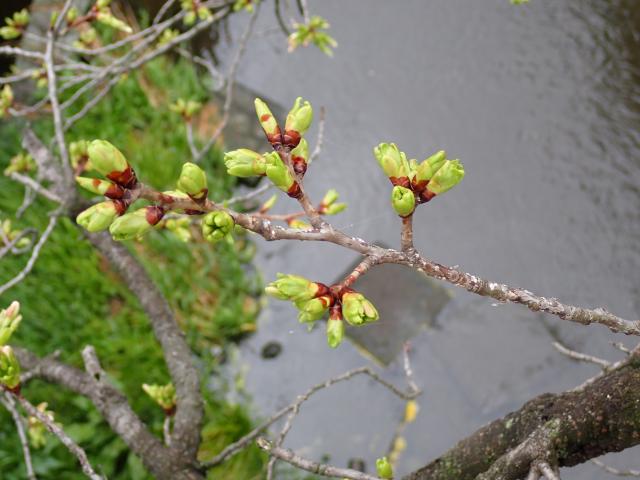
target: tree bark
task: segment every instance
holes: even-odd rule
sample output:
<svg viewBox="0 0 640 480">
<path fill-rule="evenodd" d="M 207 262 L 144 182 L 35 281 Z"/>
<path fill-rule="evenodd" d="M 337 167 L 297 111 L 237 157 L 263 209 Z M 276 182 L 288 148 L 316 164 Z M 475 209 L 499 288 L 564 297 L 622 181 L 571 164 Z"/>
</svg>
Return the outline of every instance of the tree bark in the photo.
<svg viewBox="0 0 640 480">
<path fill-rule="evenodd" d="M 533 461 L 546 461 L 559 466 L 570 467 L 609 452 L 617 452 L 636 445 L 640 442 L 640 359 L 636 356 L 624 366 L 602 376 L 583 388 L 559 394 L 543 394 L 529 401 L 518 410 L 501 419 L 494 421 L 460 442 L 442 456 L 404 478 L 408 480 L 456 480 L 489 479 L 512 480 L 525 478 Z M 554 425 L 553 434 L 547 436 L 548 442 L 537 442 L 542 446 L 537 451 L 530 448 L 516 448 L 527 441 L 535 440 L 535 436 L 550 425 Z"/>
</svg>

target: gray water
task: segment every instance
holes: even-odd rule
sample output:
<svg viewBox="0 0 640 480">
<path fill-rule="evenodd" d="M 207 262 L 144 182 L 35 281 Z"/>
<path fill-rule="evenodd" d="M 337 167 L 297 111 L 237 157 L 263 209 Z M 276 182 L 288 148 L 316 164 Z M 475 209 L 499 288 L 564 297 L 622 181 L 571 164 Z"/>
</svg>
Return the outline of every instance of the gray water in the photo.
<svg viewBox="0 0 640 480">
<path fill-rule="evenodd" d="M 640 317 L 640 137 L 640 10 L 638 1 L 536 0 L 517 8 L 505 0 L 363 1 L 326 0 L 310 2 L 312 11 L 327 18 L 340 45 L 332 60 L 312 49 L 287 54 L 285 39 L 277 30 L 267 2 L 238 77 L 243 84 L 288 107 L 299 94 L 328 109 L 323 156 L 309 169 L 305 185 L 316 200 L 330 187 L 336 187 L 350 208 L 333 220 L 335 226 L 368 240 L 398 246 L 399 221 L 389 206 L 390 187 L 370 153 L 380 141 L 394 141 L 412 157 L 423 158 L 441 148 L 464 163 L 467 175 L 460 186 L 416 211 L 415 244 L 426 256 L 475 274 L 583 306 L 603 306 L 625 318 Z M 612 360 L 620 357 L 609 341 L 631 341 L 597 326 L 578 326 L 513 305 L 494 306 L 493 302 L 445 285 L 453 297 L 432 327 L 424 328 L 413 340 L 413 365 L 417 381 L 424 390 L 417 419 L 405 431 L 407 445 L 397 470 L 402 475 L 426 463 L 480 426 L 515 409 L 535 395 L 571 388 L 597 372 L 594 366 L 573 363 L 556 352 L 550 343 L 557 337 L 571 347 Z M 289 402 L 310 385 L 359 365 L 374 365 L 348 342 L 333 352 L 326 345 L 322 328 L 310 333 L 296 322 L 294 308 L 272 300 L 261 316 L 258 332 L 242 346 L 241 359 L 249 365 L 245 384 L 260 414 L 266 415 Z M 327 453 L 340 466 L 351 457 L 363 457 L 371 470 L 375 457 L 384 454 L 405 406 L 385 390 L 363 378 L 321 393 L 303 407 L 285 445 L 316 459 Z M 260 252 L 256 262 L 268 281 L 279 271 L 295 273 L 328 283 L 337 279 L 358 256 L 331 245 L 258 241 Z M 563 471 L 564 479 L 602 479 L 608 475 L 590 464 Z M 270 361 L 260 360 L 260 348 L 272 339 L 283 343 L 283 354 Z M 606 459 L 619 466 L 640 468 L 635 449 Z M 382 370 L 385 377 L 402 386 L 404 379 L 399 361 Z M 232 33 L 240 33 L 247 15 L 232 21 Z M 291 200 L 280 199 L 281 210 L 297 208 Z"/>
</svg>

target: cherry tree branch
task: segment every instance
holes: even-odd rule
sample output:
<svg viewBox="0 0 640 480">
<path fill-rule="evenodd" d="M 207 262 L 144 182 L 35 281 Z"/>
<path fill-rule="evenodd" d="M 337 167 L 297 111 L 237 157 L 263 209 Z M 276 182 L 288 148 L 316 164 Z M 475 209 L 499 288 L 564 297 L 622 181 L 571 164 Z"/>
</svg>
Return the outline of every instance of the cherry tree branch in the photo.
<svg viewBox="0 0 640 480">
<path fill-rule="evenodd" d="M 36 476 L 34 472 L 31 456 L 29 444 L 25 429 L 25 421 L 16 408 L 15 403 L 11 395 L 7 392 L 3 392 L 3 397 L 0 397 L 0 402 L 10 413 L 15 424 L 22 448 L 25 462 L 26 473 L 28 480 L 36 480 Z"/>
</svg>

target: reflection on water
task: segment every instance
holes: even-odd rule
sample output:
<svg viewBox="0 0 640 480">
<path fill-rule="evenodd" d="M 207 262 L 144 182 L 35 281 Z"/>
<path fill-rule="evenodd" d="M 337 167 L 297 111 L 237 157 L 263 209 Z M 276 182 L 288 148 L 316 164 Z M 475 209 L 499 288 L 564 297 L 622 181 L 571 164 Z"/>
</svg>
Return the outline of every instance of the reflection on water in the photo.
<svg viewBox="0 0 640 480">
<path fill-rule="evenodd" d="M 340 45 L 333 60 L 311 50 L 287 55 L 285 39 L 272 31 L 273 14 L 267 13 L 240 72 L 240 81 L 287 106 L 299 94 L 328 109 L 324 154 L 308 171 L 308 188 L 316 198 L 334 186 L 351 206 L 334 223 L 351 234 L 397 246 L 399 223 L 388 204 L 389 183 L 378 171 L 370 149 L 381 141 L 395 141 L 412 156 L 423 157 L 442 147 L 465 163 L 468 175 L 457 189 L 419 209 L 416 220 L 416 244 L 427 256 L 485 276 L 578 304 L 606 307 L 627 319 L 640 317 L 640 247 L 639 70 L 640 12 L 635 1 L 533 0 L 524 7 L 512 7 L 508 1 L 437 0 L 396 2 L 327 0 L 312 3 L 313 10 L 329 19 Z M 620 339 L 599 327 L 583 328 L 511 305 L 494 306 L 489 301 L 452 288 L 453 299 L 438 317 L 439 330 L 427 329 L 414 338 L 414 371 L 424 391 L 419 417 L 406 431 L 407 449 L 401 457 L 400 474 L 420 466 L 481 425 L 517 407 L 533 395 L 570 388 L 595 372 L 592 367 L 571 363 L 551 349 L 552 335 L 595 355 L 614 359 L 617 354 L 607 342 Z M 316 382 L 367 362 L 351 344 L 329 352 L 321 330 L 307 333 L 289 306 L 274 301 L 261 318 L 261 330 L 243 346 L 243 358 L 252 364 L 246 382 L 260 411 L 267 414 Z M 324 453 L 343 466 L 350 456 L 363 457 L 371 466 L 374 458 L 385 452 L 404 405 L 363 378 L 321 394 L 305 406 L 286 443 L 317 459 Z M 283 270 L 327 282 L 335 280 L 356 256 L 329 245 L 261 243 L 260 267 L 268 280 Z M 604 475 L 590 464 L 563 472 L 566 479 L 601 479 Z M 272 339 L 284 343 L 282 354 L 268 362 L 260 362 L 260 347 Z M 397 383 L 403 382 L 401 366 L 395 361 L 383 374 Z M 629 453 L 622 455 L 620 466 L 632 461 Z M 238 32 L 246 17 L 231 26 Z"/>
</svg>

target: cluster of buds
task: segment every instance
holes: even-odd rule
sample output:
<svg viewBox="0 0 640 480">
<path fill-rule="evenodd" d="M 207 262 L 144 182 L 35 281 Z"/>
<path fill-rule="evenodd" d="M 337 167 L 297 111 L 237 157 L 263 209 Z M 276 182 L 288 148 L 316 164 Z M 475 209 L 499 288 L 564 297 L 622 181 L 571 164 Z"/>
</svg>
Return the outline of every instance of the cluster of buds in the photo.
<svg viewBox="0 0 640 480">
<path fill-rule="evenodd" d="M 73 44 L 74 47 L 80 49 L 86 49 L 88 50 L 96 48 L 99 46 L 98 37 L 98 33 L 93 27 L 89 27 L 82 30 L 79 35 L 77 40 Z"/>
<path fill-rule="evenodd" d="M 378 477 L 382 479 L 393 479 L 393 470 L 392 466 L 387 457 L 383 457 L 376 460 L 376 469 Z"/>
<path fill-rule="evenodd" d="M 143 384 L 142 388 L 149 397 L 162 408 L 167 416 L 171 416 L 175 413 L 176 403 L 176 394 L 175 389 L 172 383 L 165 385 L 161 385 L 153 384 L 155 385 Z"/>
<path fill-rule="evenodd" d="M 31 75 L 32 80 L 34 80 L 36 84 L 36 87 L 40 89 L 45 88 L 47 87 L 48 83 L 48 79 L 46 71 L 43 69 L 39 69 L 34 71 Z"/>
<path fill-rule="evenodd" d="M 192 238 L 190 227 L 191 221 L 186 217 L 180 217 L 178 218 L 174 218 L 166 219 L 159 225 L 169 231 L 173 234 L 179 239 L 184 242 L 189 242 Z"/>
<path fill-rule="evenodd" d="M 169 43 L 175 39 L 179 34 L 179 31 L 175 29 L 167 28 L 169 29 L 164 30 L 158 41 L 158 45 L 164 45 Z"/>
<path fill-rule="evenodd" d="M 243 9 L 248 12 L 253 12 L 255 7 L 259 2 L 259 0 L 236 0 L 236 1 L 233 6 L 233 11 L 237 12 L 238 11 L 243 10 Z"/>
<path fill-rule="evenodd" d="M 458 160 L 448 160 L 444 151 L 439 151 L 419 164 L 414 160 L 408 160 L 404 152 L 400 151 L 395 144 L 382 143 L 374 149 L 374 154 L 379 164 L 394 186 L 391 199 L 394 210 L 402 217 L 406 217 L 412 214 L 415 209 L 416 205 L 427 202 L 437 195 L 444 193 L 459 183 L 464 178 L 464 168 Z"/>
<path fill-rule="evenodd" d="M 202 107 L 202 103 L 192 100 L 185 100 L 180 97 L 177 101 L 169 106 L 169 109 L 173 112 L 177 113 L 182 116 L 185 121 L 187 122 L 191 121 L 192 117 L 200 111 Z"/>
<path fill-rule="evenodd" d="M 324 196 L 318 208 L 318 212 L 323 215 L 335 215 L 342 212 L 347 208 L 347 204 L 342 202 L 335 202 L 338 200 L 339 196 L 338 192 L 334 189 L 330 189 Z"/>
<path fill-rule="evenodd" d="M 77 184 L 93 193 L 105 196 L 108 200 L 94 205 L 79 214 L 76 222 L 92 233 L 109 228 L 117 217 L 125 213 L 130 204 L 129 191 L 137 186 L 136 175 L 124 156 L 115 146 L 104 140 L 95 140 L 89 143 L 83 142 L 77 142 L 71 146 L 71 157 L 75 169 L 83 171 L 90 169 L 104 176 L 106 180 L 98 178 L 76 177 Z"/>
<path fill-rule="evenodd" d="M 333 56 L 332 48 L 336 48 L 338 44 L 335 39 L 325 32 L 330 26 L 328 22 L 323 18 L 319 16 L 312 16 L 308 23 L 299 23 L 295 24 L 295 31 L 288 36 L 289 53 L 293 51 L 300 46 L 306 46 L 313 44 L 328 56 Z"/>
<path fill-rule="evenodd" d="M 9 245 L 15 239 L 22 234 L 22 230 L 14 229 L 12 223 L 10 219 L 6 219 L 0 223 L 0 242 L 5 245 Z M 24 236 L 18 240 L 14 247 L 18 249 L 22 249 L 28 246 L 31 242 L 30 238 Z"/>
<path fill-rule="evenodd" d="M 9 176 L 13 173 L 26 173 L 31 172 L 35 170 L 36 166 L 35 162 L 33 158 L 30 154 L 25 152 L 21 152 L 10 159 L 9 165 L 5 168 L 4 173 L 5 176 Z"/>
<path fill-rule="evenodd" d="M 360 326 L 379 320 L 379 315 L 374 305 L 361 294 L 349 288 L 337 286 L 329 287 L 321 283 L 311 281 L 301 276 L 288 274 L 278 274 L 278 278 L 264 289 L 266 293 L 278 299 L 291 301 L 299 311 L 298 320 L 302 323 L 313 323 L 322 318 L 329 311 L 329 318 L 327 322 L 327 340 L 330 347 L 335 348 L 343 341 L 345 328 L 344 321 L 354 326 Z"/>
<path fill-rule="evenodd" d="M 201 223 L 203 238 L 209 242 L 214 243 L 218 242 L 226 238 L 230 238 L 231 233 L 234 231 L 235 223 L 230 214 L 224 211 L 213 211 L 204 216 Z"/>
<path fill-rule="evenodd" d="M 131 27 L 121 20 L 114 16 L 109 6 L 112 0 L 97 0 L 91 11 L 91 15 L 95 16 L 95 19 L 99 22 L 114 29 L 122 31 L 126 33 L 132 33 Z"/>
<path fill-rule="evenodd" d="M 12 40 L 21 36 L 25 31 L 30 19 L 29 13 L 27 9 L 23 9 L 14 13 L 13 17 L 9 18 L 10 17 L 5 18 L 6 26 L 0 28 L 0 37 L 5 40 Z"/>
<path fill-rule="evenodd" d="M 14 301 L 7 308 L 0 311 L 0 385 L 13 392 L 18 393 L 20 388 L 20 366 L 11 347 L 5 343 L 7 343 L 17 328 L 23 317 L 19 314 L 20 306 L 18 302 Z"/>
<path fill-rule="evenodd" d="M 29 416 L 27 420 L 28 433 L 31 446 L 36 449 L 44 447 L 47 439 L 46 435 L 47 431 L 46 427 L 37 417 Z M 35 407 L 52 422 L 54 422 L 54 413 L 47 409 L 48 405 L 45 401 Z"/>
<path fill-rule="evenodd" d="M 186 12 L 183 21 L 185 26 L 192 26 L 196 21 L 198 19 L 205 21 L 211 18 L 212 14 L 210 10 L 205 6 L 204 6 L 200 0 L 181 0 L 181 9 Z"/>
<path fill-rule="evenodd" d="M 8 112 L 9 108 L 13 105 L 14 97 L 12 88 L 7 83 L 0 91 L 0 118 L 3 118 Z"/>
<path fill-rule="evenodd" d="M 259 122 L 266 136 L 274 151 L 263 154 L 247 149 L 240 149 L 225 153 L 224 159 L 228 174 L 241 177 L 267 176 L 275 186 L 293 198 L 299 198 L 302 192 L 295 177 L 305 175 L 309 161 L 309 150 L 308 143 L 303 137 L 310 126 L 313 118 L 313 111 L 309 102 L 298 96 L 286 119 L 284 133 L 266 103 L 259 98 L 255 98 L 255 107 Z M 291 165 L 285 164 L 285 159 L 290 159 Z"/>
</svg>

